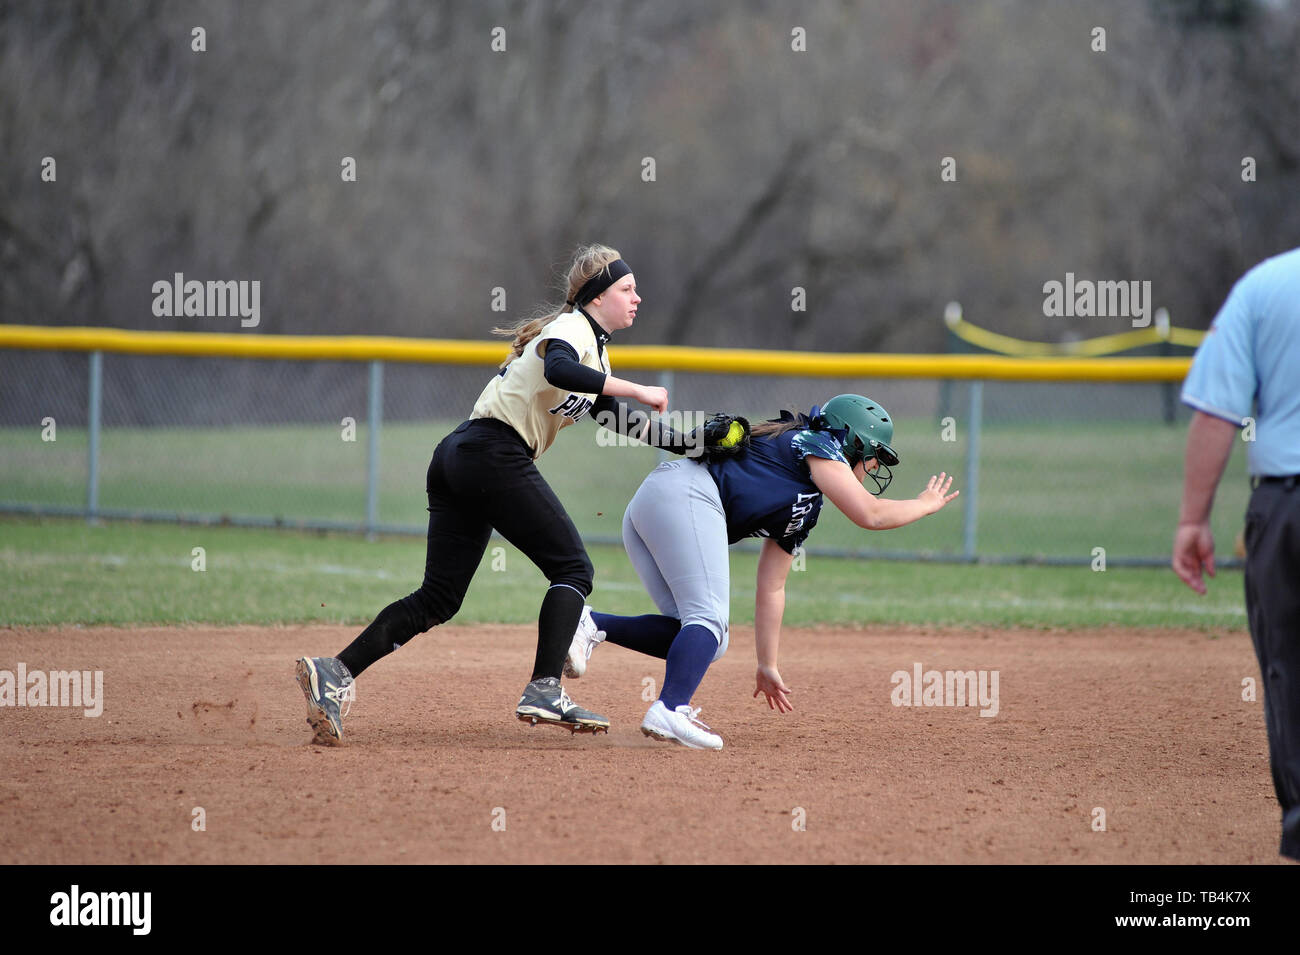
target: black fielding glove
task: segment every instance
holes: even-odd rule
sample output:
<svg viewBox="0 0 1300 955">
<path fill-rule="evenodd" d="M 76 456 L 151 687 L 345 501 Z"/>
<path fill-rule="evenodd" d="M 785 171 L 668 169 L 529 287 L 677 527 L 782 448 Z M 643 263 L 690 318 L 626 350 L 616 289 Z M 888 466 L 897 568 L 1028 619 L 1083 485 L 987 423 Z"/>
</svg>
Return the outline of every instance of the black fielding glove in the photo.
<svg viewBox="0 0 1300 955">
<path fill-rule="evenodd" d="M 722 460 L 736 455 L 749 448 L 751 437 L 751 428 L 747 418 L 718 412 L 713 414 L 698 428 L 691 432 L 690 439 L 691 451 L 687 454 L 692 457 L 702 456 L 707 461 Z"/>
</svg>

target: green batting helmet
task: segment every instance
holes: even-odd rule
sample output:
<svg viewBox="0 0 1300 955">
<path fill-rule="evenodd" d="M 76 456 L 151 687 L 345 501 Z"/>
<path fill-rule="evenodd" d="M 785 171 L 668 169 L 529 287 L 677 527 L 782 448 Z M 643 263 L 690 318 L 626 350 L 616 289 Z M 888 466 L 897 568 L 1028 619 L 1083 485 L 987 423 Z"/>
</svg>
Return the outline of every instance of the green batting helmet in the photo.
<svg viewBox="0 0 1300 955">
<path fill-rule="evenodd" d="M 880 465 L 881 476 L 872 475 L 878 487 L 877 494 L 882 493 L 892 479 L 891 467 L 899 464 L 899 457 L 889 443 L 893 437 L 893 424 L 890 415 L 879 405 L 867 397 L 851 394 L 842 394 L 831 399 L 820 408 L 820 416 L 829 430 L 836 433 L 846 458 L 851 466 L 861 461 L 874 457 Z"/>
</svg>

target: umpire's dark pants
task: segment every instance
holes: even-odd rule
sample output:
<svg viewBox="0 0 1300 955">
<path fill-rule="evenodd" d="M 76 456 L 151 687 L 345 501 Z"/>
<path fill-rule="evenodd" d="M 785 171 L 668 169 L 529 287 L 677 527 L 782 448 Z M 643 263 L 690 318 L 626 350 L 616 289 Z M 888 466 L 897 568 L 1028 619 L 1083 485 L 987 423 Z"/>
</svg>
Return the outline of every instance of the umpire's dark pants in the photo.
<svg viewBox="0 0 1300 955">
<path fill-rule="evenodd" d="M 1281 854 L 1300 860 L 1300 487 L 1295 477 L 1282 479 L 1260 479 L 1252 494 L 1246 514 L 1245 541 L 1246 546 L 1245 597 L 1250 628 L 1264 684 L 1264 705 L 1271 766 L 1276 793 L 1282 810 Z"/>
<path fill-rule="evenodd" d="M 437 446 L 427 473 L 429 523 L 425 573 L 421 588 L 405 599 L 423 631 L 448 620 L 458 611 L 484 553 L 494 528 L 538 567 L 552 585 L 567 585 L 586 597 L 592 590 L 593 568 L 576 527 L 536 467 L 529 447 L 511 426 L 495 419 L 473 419 L 462 424 Z"/>
</svg>

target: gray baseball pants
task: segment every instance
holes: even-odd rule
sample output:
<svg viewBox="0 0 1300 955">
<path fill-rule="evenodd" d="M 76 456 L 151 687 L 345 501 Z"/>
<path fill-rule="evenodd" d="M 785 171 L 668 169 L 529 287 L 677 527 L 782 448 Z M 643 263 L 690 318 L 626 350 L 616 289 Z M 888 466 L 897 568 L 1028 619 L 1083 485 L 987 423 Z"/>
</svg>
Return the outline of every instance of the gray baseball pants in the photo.
<svg viewBox="0 0 1300 955">
<path fill-rule="evenodd" d="M 719 644 L 714 662 L 722 657 L 728 647 L 729 587 L 729 558 L 726 520 L 716 483 L 706 467 L 687 458 L 662 463 L 646 477 L 626 509 L 623 522 L 623 540 L 631 562 L 661 614 L 680 619 L 682 625 L 699 624 L 712 631 Z"/>
</svg>

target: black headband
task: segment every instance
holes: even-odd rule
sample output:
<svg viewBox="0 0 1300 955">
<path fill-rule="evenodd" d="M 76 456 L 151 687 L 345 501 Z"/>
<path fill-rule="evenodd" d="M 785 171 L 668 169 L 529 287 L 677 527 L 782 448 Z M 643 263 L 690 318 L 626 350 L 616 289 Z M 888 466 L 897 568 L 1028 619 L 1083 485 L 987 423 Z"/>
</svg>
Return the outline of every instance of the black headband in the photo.
<svg viewBox="0 0 1300 955">
<path fill-rule="evenodd" d="M 620 258 L 613 261 L 603 268 L 584 284 L 569 302 L 573 305 L 584 306 L 601 294 L 615 282 L 627 275 L 632 271 L 625 261 Z"/>
</svg>

